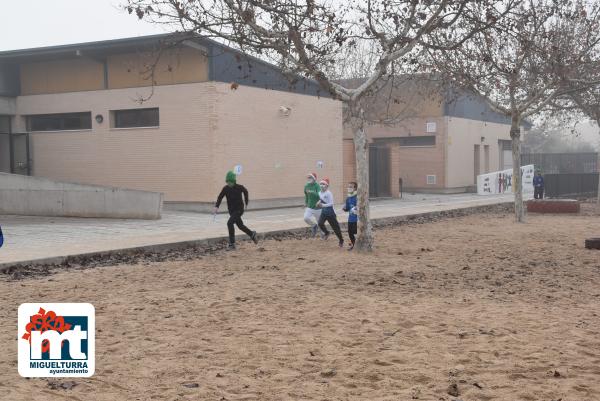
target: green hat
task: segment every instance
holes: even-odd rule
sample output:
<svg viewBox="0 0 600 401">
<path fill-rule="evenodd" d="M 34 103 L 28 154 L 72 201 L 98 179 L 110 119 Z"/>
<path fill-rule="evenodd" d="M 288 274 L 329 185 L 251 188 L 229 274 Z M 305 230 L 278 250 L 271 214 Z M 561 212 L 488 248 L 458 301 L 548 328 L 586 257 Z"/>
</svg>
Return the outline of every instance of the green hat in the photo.
<svg viewBox="0 0 600 401">
<path fill-rule="evenodd" d="M 235 184 L 236 182 L 236 176 L 234 172 L 232 171 L 228 171 L 226 175 L 225 181 L 226 183 L 230 183 Z"/>
</svg>

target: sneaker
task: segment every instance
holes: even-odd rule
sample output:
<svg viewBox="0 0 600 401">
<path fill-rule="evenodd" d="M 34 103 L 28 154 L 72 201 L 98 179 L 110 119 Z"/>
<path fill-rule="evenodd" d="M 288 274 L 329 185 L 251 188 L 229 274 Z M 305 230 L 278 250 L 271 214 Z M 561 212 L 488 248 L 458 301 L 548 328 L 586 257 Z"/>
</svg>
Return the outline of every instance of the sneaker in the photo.
<svg viewBox="0 0 600 401">
<path fill-rule="evenodd" d="M 351 243 L 348 248 L 348 251 L 352 251 L 354 247 L 354 244 Z"/>
<path fill-rule="evenodd" d="M 257 232 L 256 231 L 252 231 L 252 233 L 251 238 L 254 243 L 257 244 L 258 242 Z"/>
<path fill-rule="evenodd" d="M 317 225 L 313 225 L 311 229 L 311 237 L 313 238 L 315 237 L 317 233 L 318 227 Z"/>
<path fill-rule="evenodd" d="M 339 242 L 339 247 L 342 248 L 343 248 L 344 244 L 344 242 L 345 241 L 341 240 Z"/>
<path fill-rule="evenodd" d="M 322 235 L 322 239 L 325 240 L 327 240 L 330 234 L 328 233 L 323 233 Z"/>
<path fill-rule="evenodd" d="M 236 250 L 236 248 L 235 244 L 229 244 L 227 248 L 226 247 L 226 251 L 232 251 Z"/>
</svg>

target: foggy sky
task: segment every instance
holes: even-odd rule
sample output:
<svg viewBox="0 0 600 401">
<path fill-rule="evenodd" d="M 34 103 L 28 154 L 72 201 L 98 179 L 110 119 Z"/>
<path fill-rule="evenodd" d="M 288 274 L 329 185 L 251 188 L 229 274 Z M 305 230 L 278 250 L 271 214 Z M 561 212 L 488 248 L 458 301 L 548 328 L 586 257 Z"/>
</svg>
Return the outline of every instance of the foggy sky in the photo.
<svg viewBox="0 0 600 401">
<path fill-rule="evenodd" d="M 139 21 L 136 16 L 121 12 L 117 7 L 125 0 L 0 0 L 0 51 L 85 42 L 148 35 L 166 32 L 165 28 Z"/>
</svg>

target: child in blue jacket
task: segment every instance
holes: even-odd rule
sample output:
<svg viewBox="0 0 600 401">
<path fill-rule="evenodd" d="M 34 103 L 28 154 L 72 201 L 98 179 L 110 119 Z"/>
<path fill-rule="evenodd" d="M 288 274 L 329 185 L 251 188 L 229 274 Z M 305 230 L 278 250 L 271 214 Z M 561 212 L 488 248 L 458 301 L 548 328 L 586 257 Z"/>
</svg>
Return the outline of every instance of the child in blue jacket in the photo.
<svg viewBox="0 0 600 401">
<path fill-rule="evenodd" d="M 357 182 L 350 182 L 348 186 L 348 193 L 343 210 L 349 213 L 348 218 L 348 232 L 351 242 L 348 250 L 350 251 L 353 250 L 355 243 L 355 236 L 357 233 L 358 212 L 357 211 Z"/>
</svg>

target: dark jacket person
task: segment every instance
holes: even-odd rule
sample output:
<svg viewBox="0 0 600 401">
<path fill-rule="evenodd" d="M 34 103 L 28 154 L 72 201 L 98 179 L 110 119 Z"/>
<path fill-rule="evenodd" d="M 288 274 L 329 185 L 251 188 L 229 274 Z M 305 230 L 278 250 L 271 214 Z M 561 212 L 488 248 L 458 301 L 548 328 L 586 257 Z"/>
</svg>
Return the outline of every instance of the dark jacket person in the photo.
<svg viewBox="0 0 600 401">
<path fill-rule="evenodd" d="M 247 227 L 244 224 L 241 218 L 244 212 L 244 208 L 248 205 L 249 198 L 247 189 L 242 185 L 236 184 L 236 175 L 231 171 L 229 171 L 226 176 L 226 184 L 218 196 L 215 206 L 214 213 L 216 214 L 224 196 L 227 198 L 227 204 L 230 217 L 227 224 L 229 235 L 229 250 L 235 249 L 235 225 L 252 239 L 256 243 L 258 242 L 256 231 L 252 231 Z"/>
<path fill-rule="evenodd" d="M 538 170 L 535 175 L 533 179 L 534 193 L 534 199 L 543 199 L 544 193 L 544 180 L 540 172 Z"/>
</svg>

